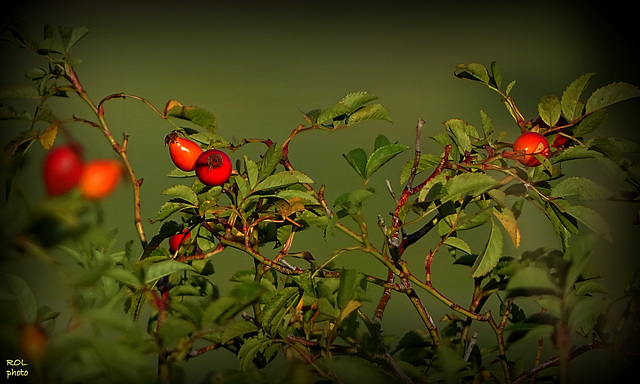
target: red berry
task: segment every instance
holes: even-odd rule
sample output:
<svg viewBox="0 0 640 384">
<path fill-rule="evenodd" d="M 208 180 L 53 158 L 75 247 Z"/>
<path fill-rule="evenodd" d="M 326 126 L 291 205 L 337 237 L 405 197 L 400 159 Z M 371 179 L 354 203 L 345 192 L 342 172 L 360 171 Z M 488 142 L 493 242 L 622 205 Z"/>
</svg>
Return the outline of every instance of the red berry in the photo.
<svg viewBox="0 0 640 384">
<path fill-rule="evenodd" d="M 118 160 L 108 159 L 97 159 L 86 164 L 85 168 L 80 181 L 80 189 L 83 196 L 89 200 L 98 200 L 106 197 L 112 193 L 117 186 L 122 175 L 122 165 Z"/>
<path fill-rule="evenodd" d="M 178 131 L 174 131 L 165 137 L 165 144 L 169 146 L 169 150 L 171 158 L 175 165 L 180 169 L 184 171 L 193 171 L 194 169 L 196 160 L 203 151 L 201 147 L 196 143 L 188 139 L 179 137 L 178 135 Z"/>
<path fill-rule="evenodd" d="M 232 166 L 230 158 L 222 151 L 215 149 L 211 149 L 204 152 L 197 158 L 195 166 L 195 172 L 197 177 L 203 184 L 211 186 L 218 186 L 224 184 L 229 178 L 232 172 Z"/>
<path fill-rule="evenodd" d="M 558 148 L 564 145 L 568 142 L 569 138 L 559 133 L 564 131 L 559 129 L 551 147 Z M 532 124 L 540 127 L 541 128 L 549 128 L 549 126 L 543 121 L 541 117 L 538 117 Z M 563 126 L 569 124 L 569 122 L 562 115 L 556 123 L 555 126 Z"/>
<path fill-rule="evenodd" d="M 516 153 L 521 151 L 525 154 L 524 158 L 519 158 L 518 161 L 527 166 L 536 166 L 540 164 L 540 161 L 534 155 L 541 155 L 548 158 L 550 152 L 549 148 L 549 144 L 546 138 L 541 134 L 534 132 L 526 132 L 519 136 L 514 143 L 513 148 Z"/>
<path fill-rule="evenodd" d="M 173 235 L 169 238 L 170 252 L 174 253 L 179 249 L 181 245 L 185 244 L 190 238 L 191 234 L 188 229 L 184 229 L 182 233 L 174 235 Z"/>
<path fill-rule="evenodd" d="M 25 324 L 20 329 L 20 349 L 23 356 L 29 361 L 40 361 L 44 355 L 46 347 L 46 338 L 44 332 L 37 326 L 33 324 Z"/>
<path fill-rule="evenodd" d="M 77 185 L 82 175 L 84 166 L 79 145 L 75 144 L 60 146 L 50 151 L 43 160 L 42 169 L 46 191 L 49 196 L 57 196 L 68 192 Z"/>
</svg>

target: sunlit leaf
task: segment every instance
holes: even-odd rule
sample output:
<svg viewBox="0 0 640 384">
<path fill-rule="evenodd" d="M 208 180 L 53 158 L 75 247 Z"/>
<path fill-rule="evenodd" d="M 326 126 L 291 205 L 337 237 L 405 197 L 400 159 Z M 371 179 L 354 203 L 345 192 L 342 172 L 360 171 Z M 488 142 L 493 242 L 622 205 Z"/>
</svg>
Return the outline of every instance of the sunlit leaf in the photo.
<svg viewBox="0 0 640 384">
<path fill-rule="evenodd" d="M 458 249 L 468 254 L 471 254 L 472 252 L 471 248 L 468 243 L 458 237 L 456 237 L 450 236 L 445 239 L 444 244 L 448 246 L 453 248 Z"/>
<path fill-rule="evenodd" d="M 521 235 L 517 221 L 517 220 L 514 214 L 510 209 L 506 208 L 500 209 L 502 210 L 494 209 L 493 213 L 500 222 L 506 231 L 515 247 L 518 248 L 520 244 Z"/>
<path fill-rule="evenodd" d="M 391 144 L 379 148 L 370 155 L 367 161 L 365 171 L 365 178 L 368 179 L 372 176 L 374 172 L 396 156 L 410 147 L 402 144 Z"/>
<path fill-rule="evenodd" d="M 497 264 L 502 255 L 503 247 L 503 236 L 501 230 L 496 224 L 494 220 L 491 220 L 491 231 L 488 240 L 482 253 L 479 255 L 474 264 L 471 271 L 471 276 L 475 278 L 483 276 L 489 273 Z"/>
<path fill-rule="evenodd" d="M 263 191 L 276 189 L 286 187 L 294 184 L 307 183 L 313 183 L 313 181 L 310 177 L 299 171 L 283 171 L 269 176 L 255 186 L 255 191 Z"/>
<path fill-rule="evenodd" d="M 162 260 L 164 261 L 157 262 L 150 265 L 145 274 L 145 283 L 149 283 L 154 281 L 160 278 L 171 274 L 175 272 L 187 270 L 192 270 L 192 267 L 190 265 L 173 260 Z"/>
<path fill-rule="evenodd" d="M 374 100 L 378 99 L 378 97 L 369 93 L 365 92 L 355 92 L 347 95 L 339 102 L 344 105 L 348 108 L 350 112 L 354 111 L 359 108 Z"/>
<path fill-rule="evenodd" d="M 471 63 L 466 65 L 462 64 L 458 65 L 454 73 L 456 77 L 470 79 L 480 81 L 486 84 L 489 84 L 490 78 L 486 68 L 484 65 L 477 63 Z"/>
<path fill-rule="evenodd" d="M 593 93 L 586 102 L 586 108 L 585 112 L 588 113 L 631 98 L 640 97 L 640 90 L 637 86 L 621 82 L 617 82 L 602 87 L 593 92 Z"/>
<path fill-rule="evenodd" d="M 559 99 L 555 96 L 545 96 L 540 99 L 538 106 L 538 111 L 539 115 L 542 119 L 549 127 L 553 127 L 561 116 L 562 110 L 561 104 Z"/>
<path fill-rule="evenodd" d="M 44 148 L 48 150 L 52 148 L 56 137 L 60 121 L 55 121 L 50 123 L 40 137 L 40 142 Z"/>
<path fill-rule="evenodd" d="M 348 118 L 347 123 L 351 125 L 361 122 L 365 121 L 382 120 L 391 122 L 392 121 L 388 111 L 383 105 L 379 104 L 372 104 L 363 107 L 350 114 Z"/>
<path fill-rule="evenodd" d="M 359 175 L 364 178 L 365 176 L 365 172 L 367 161 L 367 155 L 365 151 L 361 148 L 356 148 L 346 153 L 348 154 L 343 154 L 343 156 L 356 172 Z"/>
<path fill-rule="evenodd" d="M 185 185 L 175 185 L 162 191 L 162 195 L 166 195 L 181 199 L 186 201 L 194 205 L 194 206 L 198 204 L 198 199 L 196 195 L 191 188 Z"/>
<path fill-rule="evenodd" d="M 584 105 L 579 100 L 582 94 L 586 88 L 590 80 L 596 73 L 588 73 L 581 76 L 570 84 L 563 93 L 561 101 L 562 111 L 564 116 L 571 121 L 576 119 L 581 116 Z"/>
</svg>

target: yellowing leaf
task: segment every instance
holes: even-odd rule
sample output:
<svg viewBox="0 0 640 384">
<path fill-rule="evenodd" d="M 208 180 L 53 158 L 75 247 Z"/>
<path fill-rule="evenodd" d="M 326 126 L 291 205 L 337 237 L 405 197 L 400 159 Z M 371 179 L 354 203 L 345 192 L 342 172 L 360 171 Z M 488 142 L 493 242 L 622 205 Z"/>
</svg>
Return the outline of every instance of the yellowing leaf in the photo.
<svg viewBox="0 0 640 384">
<path fill-rule="evenodd" d="M 52 148 L 56 137 L 60 121 L 55 121 L 50 123 L 40 137 L 40 142 L 44 148 L 48 150 Z"/>
<path fill-rule="evenodd" d="M 513 213 L 509 208 L 505 208 L 501 210 L 503 211 L 494 210 L 494 214 L 498 219 L 504 228 L 511 239 L 515 247 L 518 248 L 520 244 L 521 236 L 515 215 Z"/>
</svg>

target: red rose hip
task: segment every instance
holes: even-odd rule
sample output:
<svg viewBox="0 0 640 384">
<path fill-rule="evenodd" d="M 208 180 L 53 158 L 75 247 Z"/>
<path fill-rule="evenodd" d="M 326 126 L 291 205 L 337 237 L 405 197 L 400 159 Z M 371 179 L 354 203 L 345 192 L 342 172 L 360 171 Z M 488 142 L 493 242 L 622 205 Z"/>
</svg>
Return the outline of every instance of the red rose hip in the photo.
<svg viewBox="0 0 640 384">
<path fill-rule="evenodd" d="M 179 137 L 177 131 L 174 131 L 165 137 L 165 144 L 169 146 L 169 150 L 171 158 L 175 165 L 180 169 L 188 172 L 194 170 L 196 160 L 203 151 L 201 147 L 196 143 L 188 139 Z"/>
<path fill-rule="evenodd" d="M 58 196 L 66 193 L 75 187 L 79 182 L 83 172 L 84 166 L 79 145 L 75 144 L 71 144 L 57 147 L 51 150 L 45 157 L 42 164 L 42 171 L 46 191 L 49 196 Z"/>
<path fill-rule="evenodd" d="M 534 155 L 541 155 L 547 158 L 550 153 L 549 144 L 546 138 L 541 134 L 534 132 L 526 132 L 519 136 L 514 143 L 513 148 L 514 152 L 524 152 L 524 158 L 518 158 L 518 161 L 523 164 L 531 167 L 539 165 L 540 161 Z"/>
<path fill-rule="evenodd" d="M 231 161 L 227 154 L 222 151 L 215 149 L 211 149 L 204 152 L 198 156 L 195 165 L 195 172 L 198 179 L 204 184 L 210 186 L 218 186 L 224 184 L 229 178 L 232 172 L 232 166 Z"/>
</svg>

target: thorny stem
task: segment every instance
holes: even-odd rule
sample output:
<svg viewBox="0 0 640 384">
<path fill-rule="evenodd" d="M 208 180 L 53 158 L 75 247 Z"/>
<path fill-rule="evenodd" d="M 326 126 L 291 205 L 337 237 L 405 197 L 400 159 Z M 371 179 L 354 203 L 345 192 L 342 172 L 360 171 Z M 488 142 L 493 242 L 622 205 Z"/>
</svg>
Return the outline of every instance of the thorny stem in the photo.
<svg viewBox="0 0 640 384">
<path fill-rule="evenodd" d="M 104 98 L 97 107 L 92 99 L 86 93 L 73 67 L 70 63 L 67 56 L 65 66 L 66 79 L 70 82 L 78 96 L 86 102 L 96 115 L 100 124 L 91 124 L 98 127 L 109 141 L 114 150 L 121 158 L 128 175 L 132 183 L 134 196 L 134 222 L 143 250 L 148 244 L 147 237 L 142 222 L 141 207 L 140 190 L 143 180 L 137 178 L 129 159 L 126 151 L 128 140 L 128 134 L 123 134 L 123 141 L 121 146 L 113 137 L 104 116 L 104 112 L 102 106 L 103 101 L 108 100 L 114 97 L 124 97 L 124 94 L 117 94 L 120 96 L 115 96 Z M 145 99 L 138 98 L 140 101 Z M 149 106 L 150 104 L 144 100 Z"/>
</svg>

